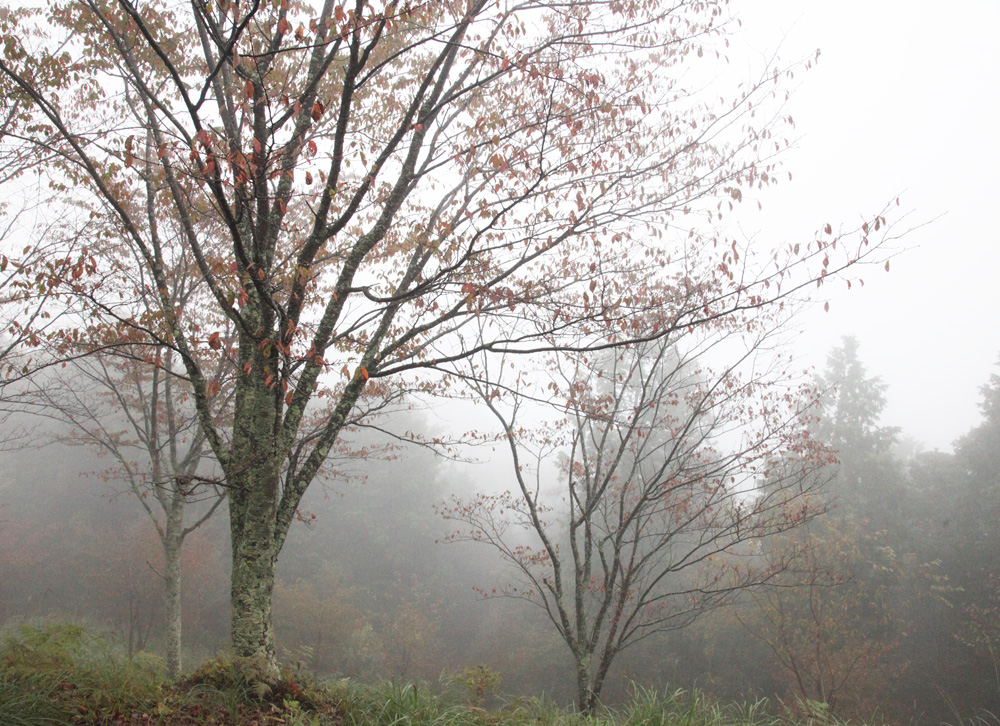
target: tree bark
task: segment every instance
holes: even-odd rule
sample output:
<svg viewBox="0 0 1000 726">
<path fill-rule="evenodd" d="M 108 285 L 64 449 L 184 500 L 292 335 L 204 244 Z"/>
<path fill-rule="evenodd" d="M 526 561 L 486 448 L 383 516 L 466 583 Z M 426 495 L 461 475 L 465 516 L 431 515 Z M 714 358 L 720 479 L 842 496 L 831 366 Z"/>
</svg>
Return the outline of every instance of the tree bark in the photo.
<svg viewBox="0 0 1000 726">
<path fill-rule="evenodd" d="M 164 578 L 164 601 L 165 633 L 166 641 L 165 648 L 168 671 L 172 678 L 178 678 L 182 669 L 182 609 L 181 594 L 182 580 L 181 557 L 183 538 L 182 525 L 183 507 L 180 507 L 180 520 L 175 522 L 173 515 L 168 519 L 166 535 L 163 543 L 165 559 Z"/>
<path fill-rule="evenodd" d="M 588 653 L 585 655 L 577 655 L 576 672 L 578 694 L 577 699 L 579 711 L 585 715 L 593 715 L 596 709 L 599 694 L 595 693 L 591 684 L 591 678 L 590 657 Z"/>
<path fill-rule="evenodd" d="M 276 677 L 278 672 L 271 606 L 276 558 L 251 540 L 233 544 L 231 591 L 231 636 L 233 649 L 236 656 L 254 661 L 270 677 Z"/>
<path fill-rule="evenodd" d="M 276 534 L 276 497 L 273 493 L 278 487 L 277 476 L 266 462 L 262 467 L 252 467 L 247 476 L 237 476 L 230 480 L 233 484 L 230 494 L 230 515 L 232 550 L 231 602 L 231 632 L 233 649 L 236 656 L 252 660 L 270 676 L 278 676 L 271 608 L 271 600 L 275 578 L 275 568 L 282 541 Z"/>
<path fill-rule="evenodd" d="M 230 488 L 229 499 L 232 557 L 231 594 L 231 635 L 234 655 L 252 660 L 255 667 L 263 668 L 269 679 L 278 675 L 271 607 L 276 562 L 283 538 L 277 535 L 277 513 L 280 500 L 280 470 L 276 464 L 275 395 L 269 388 L 262 372 L 269 362 L 261 356 L 256 341 L 244 335 L 240 346 L 250 351 L 246 358 L 253 361 L 252 369 L 240 377 L 237 384 L 234 428 L 227 480 Z"/>
</svg>

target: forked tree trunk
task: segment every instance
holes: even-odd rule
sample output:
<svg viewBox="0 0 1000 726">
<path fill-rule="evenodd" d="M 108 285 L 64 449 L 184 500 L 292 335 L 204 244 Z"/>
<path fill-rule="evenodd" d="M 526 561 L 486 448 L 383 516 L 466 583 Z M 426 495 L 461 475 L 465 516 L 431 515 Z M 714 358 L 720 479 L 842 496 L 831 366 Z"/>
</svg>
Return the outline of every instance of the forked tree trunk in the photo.
<svg viewBox="0 0 1000 726">
<path fill-rule="evenodd" d="M 282 415 L 292 415 L 283 409 L 284 395 L 276 388 L 268 371 L 277 369 L 276 352 L 267 359 L 257 338 L 245 336 L 241 340 L 241 360 L 248 360 L 237 380 L 233 435 L 226 470 L 232 549 L 231 602 L 231 636 L 234 655 L 249 661 L 247 665 L 256 672 L 261 668 L 268 681 L 278 677 L 271 604 L 277 561 L 301 497 L 321 465 L 364 388 L 367 377 L 358 375 L 347 385 L 327 425 L 323 443 L 318 443 L 308 457 L 309 463 L 300 463 L 294 476 L 283 470 L 289 459 L 292 442 L 290 433 L 282 431 Z M 272 323 L 263 312 L 253 318 L 248 311 L 245 316 L 248 321 L 262 320 L 261 328 L 270 331 Z M 304 411 L 305 401 L 297 403 L 299 415 Z M 370 345 L 376 350 L 380 336 L 376 336 Z"/>
<path fill-rule="evenodd" d="M 595 674 L 592 664 L 592 656 L 577 656 L 577 687 L 578 691 L 577 702 L 580 713 L 589 716 L 595 715 L 600 703 L 600 696 L 615 653 L 610 656 L 604 654 L 600 659 Z"/>
<path fill-rule="evenodd" d="M 600 695 L 611 664 L 616 654 L 616 652 L 602 654 L 591 687 L 591 710 L 587 712 L 592 715 L 599 704 Z"/>
</svg>

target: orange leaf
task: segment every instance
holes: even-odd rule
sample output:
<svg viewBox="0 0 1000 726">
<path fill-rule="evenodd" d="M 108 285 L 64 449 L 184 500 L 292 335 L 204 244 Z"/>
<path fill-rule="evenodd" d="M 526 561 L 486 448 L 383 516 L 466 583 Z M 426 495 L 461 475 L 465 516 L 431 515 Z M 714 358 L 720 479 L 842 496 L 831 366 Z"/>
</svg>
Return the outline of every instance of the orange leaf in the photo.
<svg viewBox="0 0 1000 726">
<path fill-rule="evenodd" d="M 219 350 L 222 346 L 220 338 L 220 332 L 216 331 L 209 336 L 208 342 L 209 346 L 214 350 Z"/>
</svg>

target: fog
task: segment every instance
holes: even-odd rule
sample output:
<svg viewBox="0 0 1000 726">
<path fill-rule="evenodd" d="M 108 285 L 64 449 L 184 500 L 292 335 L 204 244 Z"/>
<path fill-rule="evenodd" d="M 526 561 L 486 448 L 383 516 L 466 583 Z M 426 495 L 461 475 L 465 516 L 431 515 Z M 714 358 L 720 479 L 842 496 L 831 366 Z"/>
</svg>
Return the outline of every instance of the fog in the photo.
<svg viewBox="0 0 1000 726">
<path fill-rule="evenodd" d="M 436 360 L 414 374 L 402 356 L 398 389 L 373 376 L 321 471 L 303 497 L 280 555 L 273 592 L 275 639 L 282 664 L 326 678 L 413 681 L 441 690 L 466 688 L 477 705 L 537 696 L 580 706 L 579 665 L 608 670 L 598 701 L 615 706 L 638 688 L 700 688 L 721 700 L 767 697 L 772 704 L 825 703 L 838 718 L 928 724 L 999 712 L 996 651 L 1000 646 L 1000 327 L 989 323 L 1000 302 L 995 214 L 1000 140 L 993 127 L 1000 102 L 1000 51 L 994 39 L 1000 5 L 982 1 L 949 13 L 928 3 L 856 2 L 810 7 L 788 0 L 761 0 L 738 10 L 728 73 L 742 76 L 770 57 L 819 59 L 797 70 L 784 111 L 795 117 L 794 142 L 780 154 L 782 182 L 761 191 L 719 225 L 749 250 L 770 250 L 823 235 L 846 235 L 889 204 L 892 232 L 877 256 L 804 293 L 773 317 L 652 335 L 603 357 L 588 351 L 536 358 L 508 378 L 455 364 L 454 389 L 424 387 L 420 374 L 446 379 Z M 27 623 L 75 621 L 132 653 L 148 650 L 184 671 L 230 647 L 231 520 L 231 489 L 205 440 L 180 366 L 157 360 L 179 392 L 159 409 L 143 355 L 130 349 L 102 393 L 84 363 L 45 367 L 26 379 L 9 367 L 0 458 L 0 633 Z M 312 388 L 334 395 L 368 374 L 349 331 L 339 358 Z M 385 301 L 371 294 L 352 311 L 361 331 Z M 454 346 L 472 345 L 474 321 L 456 323 Z M 301 430 L 296 458 L 321 438 L 318 425 Z M 180 577 L 171 580 L 170 530 L 175 533 Z M 597 620 L 591 651 L 580 654 L 588 619 Z M 228 405 L 219 404 L 220 430 L 231 436 Z M 389 267 L 381 261 L 366 271 L 373 285 Z M 180 620 L 171 621 L 171 581 L 176 585 Z M 201 348 L 223 348 L 217 330 Z M 483 366 L 509 362 L 483 354 Z"/>
<path fill-rule="evenodd" d="M 912 231 L 899 244 L 888 275 L 877 269 L 864 272 L 865 288 L 834 286 L 824 292 L 832 301 L 829 314 L 819 304 L 802 325 L 798 349 L 807 365 L 820 367 L 831 344 L 843 335 L 857 335 L 870 366 L 891 381 L 885 418 L 930 448 L 944 451 L 978 419 L 979 388 L 993 370 L 1000 347 L 1000 332 L 979 322 L 1000 304 L 993 271 L 1000 262 L 995 225 L 991 221 L 1000 143 L 990 124 L 1000 108 L 1000 52 L 986 30 L 999 20 L 1000 7 L 991 2 L 970 2 L 953 14 L 930 2 L 852 2 L 823 5 L 767 0 L 740 8 L 745 44 L 762 55 L 777 49 L 783 57 L 802 57 L 821 49 L 820 59 L 809 72 L 798 74 L 789 106 L 800 135 L 787 161 L 794 180 L 776 187 L 765 201 L 762 220 L 750 220 L 748 230 L 798 240 L 827 221 L 855 219 L 869 207 L 898 196 Z"/>
<path fill-rule="evenodd" d="M 861 347 L 843 340 L 823 373 L 843 378 L 814 434 L 837 443 L 841 450 L 838 474 L 824 486 L 829 510 L 802 529 L 818 548 L 801 550 L 817 568 L 844 568 L 836 581 L 822 583 L 818 592 L 830 611 L 800 619 L 785 636 L 809 639 L 810 626 L 826 633 L 827 662 L 802 665 L 803 672 L 830 678 L 829 694 L 798 693 L 772 632 L 775 612 L 791 613 L 801 599 L 782 588 L 750 589 L 683 628 L 643 639 L 623 652 L 612 668 L 602 699 L 610 705 L 626 697 L 632 685 L 699 687 L 725 699 L 754 694 L 787 699 L 823 696 L 848 715 L 876 706 L 929 724 L 957 709 L 972 714 L 995 703 L 990 650 L 994 631 L 994 533 L 997 409 L 967 435 L 957 454 L 918 454 L 912 446 L 899 446 L 910 432 L 885 427 L 881 410 L 892 388 L 892 372 L 866 368 Z M 490 596 L 517 581 L 517 573 L 489 547 L 472 542 L 444 543 L 459 528 L 440 514 L 454 497 L 515 487 L 508 455 L 502 444 L 453 449 L 452 458 L 360 428 L 346 439 L 364 458 L 347 457 L 309 491 L 283 553 L 274 598 L 277 637 L 282 660 L 320 674 L 376 682 L 390 678 L 423 681 L 441 689 L 480 664 L 499 675 L 502 698 L 543 695 L 566 704 L 574 699 L 572 658 L 542 610 L 521 598 Z M 70 447 L 71 431 L 50 421 L 32 431 L 33 446 L 4 452 L 0 504 L 4 556 L 0 561 L 0 616 L 5 624 L 69 619 L 135 650 L 163 651 L 162 555 L 150 521 L 110 461 L 81 444 Z M 225 649 L 228 636 L 228 532 L 223 509 L 185 541 L 183 560 L 183 656 L 188 665 Z M 446 436 L 421 407 L 391 415 L 393 428 Z M 512 542 L 531 543 L 530 533 L 510 527 Z M 801 562 L 783 576 L 798 581 L 809 568 Z M 205 499 L 189 505 L 189 519 L 210 505 Z M 984 403 L 995 406 L 996 381 Z"/>
</svg>

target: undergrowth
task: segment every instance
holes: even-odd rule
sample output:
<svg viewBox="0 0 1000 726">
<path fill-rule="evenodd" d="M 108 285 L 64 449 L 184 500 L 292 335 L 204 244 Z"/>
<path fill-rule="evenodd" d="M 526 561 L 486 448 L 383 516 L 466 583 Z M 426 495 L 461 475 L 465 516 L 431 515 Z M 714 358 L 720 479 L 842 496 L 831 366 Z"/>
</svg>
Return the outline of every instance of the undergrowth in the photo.
<svg viewBox="0 0 1000 726">
<path fill-rule="evenodd" d="M 289 672 L 269 681 L 248 661 L 226 656 L 210 660 L 180 681 L 169 681 L 162 660 L 143 653 L 130 658 L 105 641 L 74 625 L 23 626 L 0 639 L 0 726 L 430 726 L 720 726 L 837 726 L 833 717 L 798 719 L 773 714 L 766 701 L 741 704 L 721 704 L 696 691 L 659 692 L 636 687 L 628 705 L 590 717 L 573 713 L 542 699 L 519 699 L 491 710 L 482 707 L 485 694 L 498 682 L 474 668 L 444 678 L 440 689 L 414 684 L 387 684 L 377 687 L 362 686 L 345 680 L 325 684 Z"/>
</svg>

